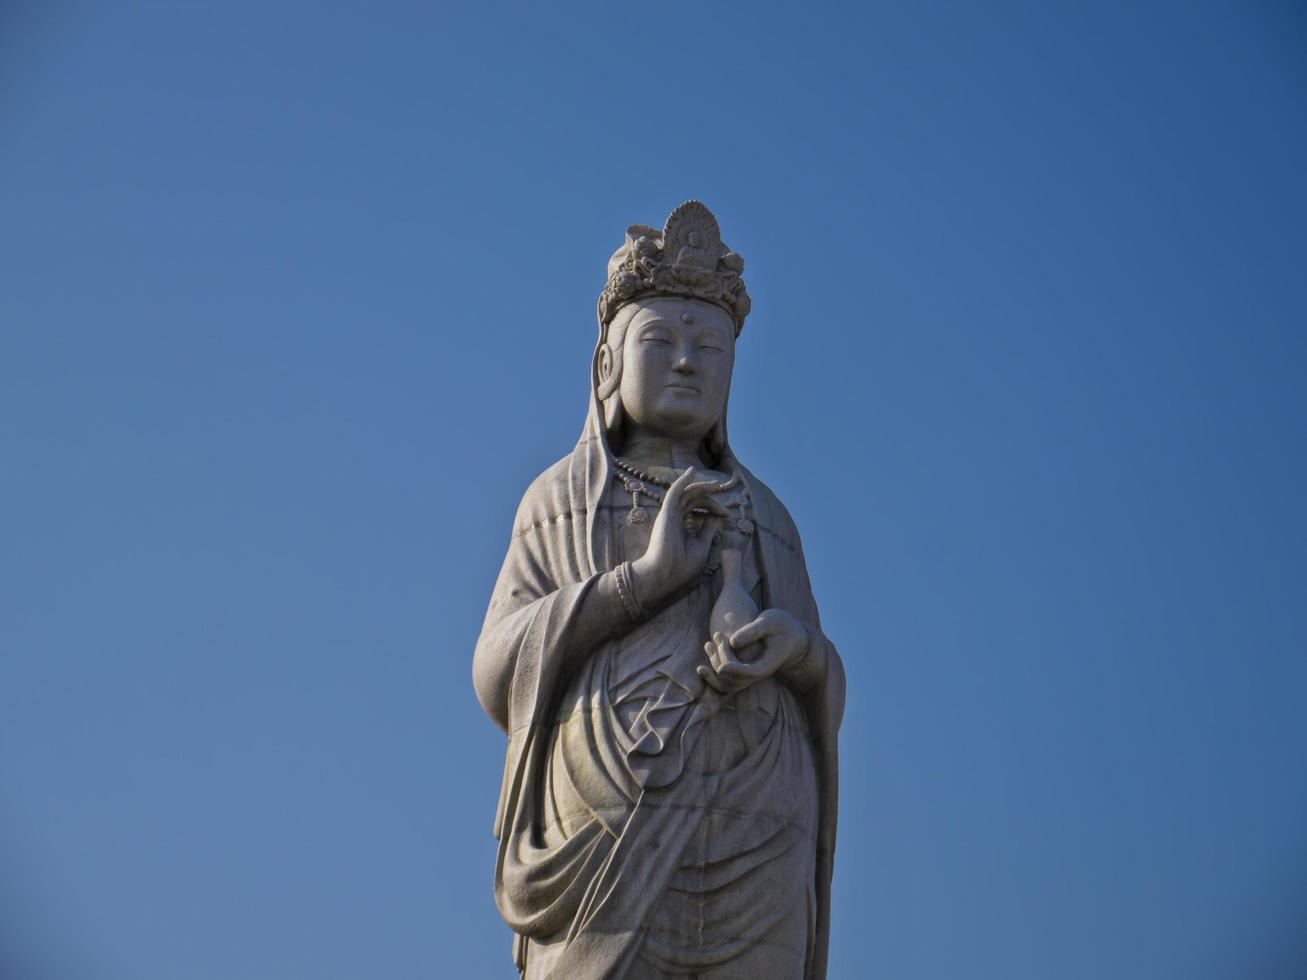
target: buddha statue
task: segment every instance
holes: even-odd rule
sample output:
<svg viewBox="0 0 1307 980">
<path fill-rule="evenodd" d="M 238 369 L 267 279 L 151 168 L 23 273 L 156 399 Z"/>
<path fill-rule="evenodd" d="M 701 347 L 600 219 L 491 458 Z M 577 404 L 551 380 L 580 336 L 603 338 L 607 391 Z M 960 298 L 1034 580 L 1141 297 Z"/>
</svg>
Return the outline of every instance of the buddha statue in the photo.
<svg viewBox="0 0 1307 980">
<path fill-rule="evenodd" d="M 652 980 L 656 978 L 819 980 L 825 978 L 838 792 L 838 732 L 844 705 L 844 670 L 835 647 L 822 631 L 797 529 L 785 507 L 732 453 L 727 435 L 727 407 L 737 342 L 750 308 L 741 257 L 725 247 L 713 213 L 693 200 L 674 210 L 661 230 L 636 224 L 613 256 L 598 307 L 599 337 L 593 361 L 589 413 L 577 447 L 538 477 L 524 493 L 474 656 L 474 688 L 487 714 L 508 736 L 506 763 L 495 826 L 499 844 L 494 879 L 497 905 L 516 935 L 514 959 L 525 980 Z"/>
</svg>

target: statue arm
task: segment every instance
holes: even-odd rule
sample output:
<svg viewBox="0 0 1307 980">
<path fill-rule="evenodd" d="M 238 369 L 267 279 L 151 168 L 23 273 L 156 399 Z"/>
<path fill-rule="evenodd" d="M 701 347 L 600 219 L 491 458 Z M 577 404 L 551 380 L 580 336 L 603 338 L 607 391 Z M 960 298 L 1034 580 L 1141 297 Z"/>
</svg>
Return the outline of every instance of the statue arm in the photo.
<svg viewBox="0 0 1307 980">
<path fill-rule="evenodd" d="M 837 733 L 843 718 L 846 694 L 846 678 L 842 659 L 835 645 L 824 633 L 808 570 L 801 537 L 792 518 L 782 505 L 780 509 L 786 524 L 786 528 L 797 549 L 797 572 L 796 607 L 793 611 L 807 633 L 806 651 L 795 663 L 781 672 L 780 679 L 805 701 L 814 724 L 814 735 L 820 737 Z"/>
<path fill-rule="evenodd" d="M 803 623 L 809 637 L 806 650 L 795 664 L 778 671 L 778 677 L 798 694 L 811 702 L 819 702 L 826 725 L 837 730 L 842 720 L 845 700 L 846 682 L 842 660 L 834 644 L 815 625 Z"/>
<path fill-rule="evenodd" d="M 695 469 L 686 470 L 668 490 L 652 528 L 649 549 L 640 558 L 576 582 L 557 581 L 568 576 L 557 571 L 575 567 L 566 557 L 575 553 L 572 520 L 559 520 L 560 502 L 548 498 L 541 488 L 550 484 L 544 476 L 529 489 L 519 509 L 514 534 L 494 591 L 473 660 L 474 687 L 486 713 L 504 730 L 509 731 L 514 682 L 524 650 L 536 677 L 561 678 L 578 666 L 602 644 L 633 629 L 697 581 L 712 542 L 717 522 L 703 521 L 692 529 L 685 526 L 685 516 L 696 507 L 722 518 L 728 512 L 711 496 L 721 485 L 712 481 L 698 481 Z M 549 660 L 549 670 L 542 674 L 537 670 L 543 657 Z"/>
<path fill-rule="evenodd" d="M 478 697 L 487 713 L 501 728 L 508 730 L 508 708 L 521 634 L 530 632 L 542 614 L 549 618 L 544 607 L 560 597 L 563 590 L 580 589 L 581 593 L 567 628 L 555 631 L 552 638 L 559 676 L 565 676 L 579 666 L 604 643 L 626 634 L 646 620 L 663 602 L 651 610 L 632 596 L 636 587 L 631 566 L 627 566 L 594 575 L 582 583 L 550 589 L 535 595 L 509 613 L 496 616 L 496 602 L 494 598 L 474 656 L 473 679 Z M 496 598 L 503 592 L 521 595 L 521 589 L 496 587 Z M 505 564 L 506 570 L 512 558 L 511 553 Z"/>
<path fill-rule="evenodd" d="M 567 526 L 533 526 L 523 515 L 529 513 L 525 500 L 516 527 L 528 529 L 514 534 L 495 586 L 473 659 L 473 684 L 484 710 L 499 727 L 508 732 L 515 677 L 523 663 L 528 664 L 532 680 L 541 674 L 542 659 L 549 660 L 548 677 L 565 677 L 605 642 L 626 632 L 647 617 L 646 607 L 634 598 L 633 570 L 630 565 L 592 575 L 579 581 L 561 581 L 570 563 L 562 557 L 572 549 Z"/>
<path fill-rule="evenodd" d="M 560 584 L 550 581 L 529 545 L 516 537 L 505 559 L 474 654 L 472 674 L 477 696 L 487 714 L 506 733 L 510 726 L 510 706 L 515 676 L 524 655 L 538 673 L 537 658 L 548 657 L 554 661 L 549 676 L 559 676 L 571 670 L 604 640 L 618 631 L 627 615 L 620 601 L 614 572 L 600 573 L 580 582 Z"/>
<path fill-rule="evenodd" d="M 846 681 L 842 660 L 834 644 L 823 632 L 801 540 L 791 518 L 790 524 L 798 550 L 799 594 L 807 599 L 800 617 L 808 638 L 806 653 L 798 662 L 782 673 L 781 679 L 807 702 L 809 715 L 814 720 L 815 736 L 837 733 L 842 721 L 845 707 Z"/>
</svg>

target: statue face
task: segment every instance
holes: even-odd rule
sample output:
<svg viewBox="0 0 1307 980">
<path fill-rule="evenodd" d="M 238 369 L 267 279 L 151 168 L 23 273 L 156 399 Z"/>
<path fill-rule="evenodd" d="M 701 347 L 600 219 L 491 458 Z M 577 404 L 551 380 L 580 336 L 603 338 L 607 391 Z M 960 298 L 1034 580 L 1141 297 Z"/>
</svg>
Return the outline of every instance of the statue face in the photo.
<svg viewBox="0 0 1307 980">
<path fill-rule="evenodd" d="M 670 437 L 699 439 L 706 434 L 723 414 L 734 361 L 734 323 L 730 315 L 718 306 L 699 300 L 676 297 L 657 297 L 637 302 L 640 308 L 628 324 L 623 341 L 620 395 L 625 413 L 632 422 Z"/>
</svg>

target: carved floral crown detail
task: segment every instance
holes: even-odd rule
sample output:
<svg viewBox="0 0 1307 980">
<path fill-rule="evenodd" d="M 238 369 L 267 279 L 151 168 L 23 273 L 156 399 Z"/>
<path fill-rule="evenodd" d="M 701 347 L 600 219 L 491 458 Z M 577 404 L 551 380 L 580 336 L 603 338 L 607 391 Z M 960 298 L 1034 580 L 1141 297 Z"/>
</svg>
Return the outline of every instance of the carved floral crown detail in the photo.
<svg viewBox="0 0 1307 980">
<path fill-rule="evenodd" d="M 633 300 L 652 295 L 682 296 L 714 303 L 733 315 L 737 337 L 752 306 L 742 276 L 744 260 L 722 242 L 718 222 L 710 210 L 700 202 L 691 200 L 681 205 L 670 214 L 662 231 L 646 225 L 632 225 L 627 231 L 625 243 L 613 254 L 608 266 L 608 282 L 599 300 L 599 319 L 606 328 L 620 308 Z"/>
</svg>

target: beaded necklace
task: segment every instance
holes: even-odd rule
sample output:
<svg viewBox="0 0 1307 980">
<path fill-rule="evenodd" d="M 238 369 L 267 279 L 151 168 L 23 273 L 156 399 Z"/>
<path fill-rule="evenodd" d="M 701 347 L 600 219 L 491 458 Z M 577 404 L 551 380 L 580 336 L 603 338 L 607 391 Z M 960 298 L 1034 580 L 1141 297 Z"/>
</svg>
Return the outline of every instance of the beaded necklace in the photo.
<svg viewBox="0 0 1307 980">
<path fill-rule="evenodd" d="M 614 463 L 621 473 L 615 475 L 622 480 L 624 488 L 631 496 L 632 508 L 627 517 L 629 524 L 643 524 L 649 520 L 648 510 L 642 505 L 641 496 L 647 497 L 655 503 L 661 503 L 672 482 L 659 479 L 619 457 L 614 457 Z M 739 508 L 740 517 L 732 522 L 735 530 L 746 536 L 753 535 L 754 524 L 746 515 L 748 500 L 746 495 L 727 505 Z M 722 490 L 733 489 L 742 482 L 738 472 L 732 474 L 722 486 Z"/>
</svg>

